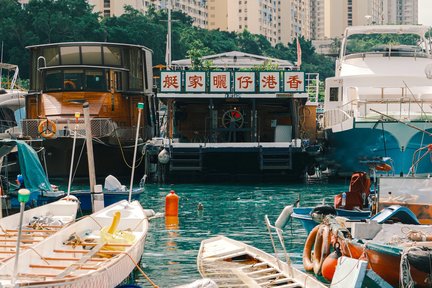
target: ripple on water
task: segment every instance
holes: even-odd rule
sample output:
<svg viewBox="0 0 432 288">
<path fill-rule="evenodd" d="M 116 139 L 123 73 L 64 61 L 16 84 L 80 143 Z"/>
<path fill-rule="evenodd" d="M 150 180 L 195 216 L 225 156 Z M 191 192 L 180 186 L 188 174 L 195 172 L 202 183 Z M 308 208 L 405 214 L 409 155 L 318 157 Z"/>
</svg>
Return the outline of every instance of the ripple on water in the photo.
<svg viewBox="0 0 432 288">
<path fill-rule="evenodd" d="M 152 209 L 158 212 L 164 212 L 165 197 L 172 188 L 179 196 L 179 220 L 178 227 L 166 227 L 164 218 L 155 219 L 151 221 L 149 233 L 146 242 L 142 261 L 145 265 L 144 272 L 160 287 L 171 287 L 192 282 L 201 277 L 196 266 L 196 257 L 202 240 L 218 235 L 224 235 L 247 243 L 265 251 L 273 254 L 272 246 L 264 220 L 266 214 L 273 224 L 285 206 L 294 203 L 300 197 L 302 206 L 308 206 L 320 204 L 324 198 L 327 203 L 332 203 L 334 195 L 345 190 L 347 186 L 331 184 L 321 185 L 221 185 L 182 185 L 146 185 L 146 192 L 142 195 L 141 202 L 145 208 Z M 306 237 L 306 233 L 300 223 L 296 221 L 290 221 L 284 229 L 285 243 L 290 254 L 291 261 L 297 266 L 301 268 L 302 258 L 301 254 Z M 136 274 L 135 283 L 143 287 L 152 287 L 141 274 Z M 203 205 L 203 211 L 197 211 L 198 202 Z"/>
</svg>

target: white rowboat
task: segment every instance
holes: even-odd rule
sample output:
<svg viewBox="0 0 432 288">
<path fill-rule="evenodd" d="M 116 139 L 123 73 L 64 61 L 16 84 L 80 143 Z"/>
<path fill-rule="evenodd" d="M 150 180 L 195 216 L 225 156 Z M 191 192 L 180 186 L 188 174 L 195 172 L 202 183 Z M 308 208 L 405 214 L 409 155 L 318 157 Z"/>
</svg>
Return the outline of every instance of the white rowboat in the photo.
<svg viewBox="0 0 432 288">
<path fill-rule="evenodd" d="M 14 287 L 28 286 L 33 287 L 114 287 L 122 282 L 138 264 L 144 249 L 144 244 L 148 229 L 148 219 L 144 210 L 138 202 L 120 201 L 82 219 L 78 221 L 30 249 L 22 253 L 19 260 L 18 276 Z M 12 287 L 13 261 L 7 261 L 0 268 L 0 287 Z"/>
<path fill-rule="evenodd" d="M 218 236 L 202 241 L 197 260 L 198 268 L 202 276 L 211 279 L 220 287 L 279 287 L 277 288 L 288 287 L 296 288 L 305 287 L 311 288 L 320 287 L 328 287 L 311 276 L 301 271 L 265 252 L 241 242 L 222 236 Z"/>
<path fill-rule="evenodd" d="M 20 249 L 26 249 L 34 246 L 39 242 L 53 235 L 66 226 L 75 221 L 78 206 L 78 202 L 73 200 L 72 198 L 64 198 L 54 202 L 28 210 L 24 211 L 21 244 Z M 0 262 L 4 262 L 15 257 L 16 243 L 17 239 L 20 214 L 18 213 L 1 219 L 0 220 Z"/>
</svg>

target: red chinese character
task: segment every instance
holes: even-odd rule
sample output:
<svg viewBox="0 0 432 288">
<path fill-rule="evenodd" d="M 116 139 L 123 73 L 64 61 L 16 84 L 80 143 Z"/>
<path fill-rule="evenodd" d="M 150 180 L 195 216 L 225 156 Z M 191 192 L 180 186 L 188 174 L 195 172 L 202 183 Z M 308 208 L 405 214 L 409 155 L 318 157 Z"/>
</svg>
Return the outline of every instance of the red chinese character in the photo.
<svg viewBox="0 0 432 288">
<path fill-rule="evenodd" d="M 269 75 L 267 76 L 263 76 L 262 82 L 264 83 L 263 88 L 267 87 L 271 89 L 277 88 L 276 87 L 277 83 L 276 78 L 274 75 Z"/>
<path fill-rule="evenodd" d="M 290 76 L 287 82 L 289 83 L 289 87 L 294 89 L 298 89 L 299 88 L 299 84 L 303 83 L 301 82 L 303 81 L 299 80 L 299 76 L 297 75 L 293 75 L 295 76 Z"/>
<path fill-rule="evenodd" d="M 166 75 L 163 82 L 163 87 L 166 88 L 172 88 L 170 87 L 178 88 L 179 86 L 178 82 L 177 75 L 171 75 L 173 76 L 167 75 Z"/>
<path fill-rule="evenodd" d="M 226 89 L 227 87 L 226 75 L 215 75 L 217 76 L 213 76 L 213 85 L 217 88 L 222 88 Z"/>
<path fill-rule="evenodd" d="M 250 76 L 241 76 L 236 79 L 239 81 L 239 88 L 243 88 L 245 89 L 249 88 L 249 84 L 253 83 L 253 81 L 252 81 Z"/>
<path fill-rule="evenodd" d="M 189 83 L 188 87 L 197 88 L 198 86 L 202 87 L 203 85 L 202 80 L 202 76 L 201 76 L 194 75 L 189 77 Z"/>
</svg>

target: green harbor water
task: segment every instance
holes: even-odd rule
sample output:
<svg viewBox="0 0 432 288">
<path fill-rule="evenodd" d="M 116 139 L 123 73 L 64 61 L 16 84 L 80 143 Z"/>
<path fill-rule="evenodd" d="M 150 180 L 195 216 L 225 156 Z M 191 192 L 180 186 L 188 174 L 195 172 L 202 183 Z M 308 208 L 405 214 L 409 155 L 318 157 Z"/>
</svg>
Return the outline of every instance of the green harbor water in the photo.
<svg viewBox="0 0 432 288">
<path fill-rule="evenodd" d="M 266 184 L 258 185 L 184 185 L 146 185 L 146 190 L 143 194 L 140 201 L 145 209 L 152 209 L 156 212 L 164 212 L 165 202 L 165 197 L 172 188 L 179 196 L 179 227 L 167 226 L 164 218 L 151 219 L 149 232 L 145 246 L 145 251 L 142 258 L 141 266 L 149 278 L 160 287 L 171 287 L 190 283 L 201 278 L 196 265 L 196 258 L 201 240 L 218 235 L 224 235 L 248 243 L 269 253 L 273 252 L 271 243 L 264 220 L 264 216 L 268 215 L 271 222 L 275 221 L 285 206 L 294 203 L 300 197 L 302 206 L 314 206 L 321 203 L 324 198 L 326 203 L 332 203 L 334 195 L 347 189 L 347 184 L 324 184 L 270 185 Z M 307 234 L 298 220 L 288 222 L 284 232 L 287 248 L 295 265 L 301 266 L 301 254 Z M 135 272 L 135 284 L 144 287 L 153 287 L 139 272 Z M 200 202 L 204 208 L 201 212 L 196 208 Z"/>
</svg>

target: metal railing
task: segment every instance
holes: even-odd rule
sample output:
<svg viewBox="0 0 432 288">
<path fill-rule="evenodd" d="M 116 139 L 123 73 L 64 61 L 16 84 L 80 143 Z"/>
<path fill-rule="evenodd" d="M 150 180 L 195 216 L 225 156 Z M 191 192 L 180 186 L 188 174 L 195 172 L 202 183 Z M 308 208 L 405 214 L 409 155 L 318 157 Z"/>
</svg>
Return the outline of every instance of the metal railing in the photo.
<svg viewBox="0 0 432 288">
<path fill-rule="evenodd" d="M 110 136 L 117 128 L 115 123 L 111 119 L 103 118 L 91 119 L 91 129 L 93 137 L 101 137 Z M 75 123 L 75 118 L 66 118 L 61 119 L 48 119 L 56 124 L 56 128 L 55 137 L 71 137 L 72 133 L 70 132 L 74 131 L 76 122 Z M 34 139 L 42 138 L 38 131 L 38 127 L 41 122 L 46 119 L 26 119 L 22 121 L 22 130 L 23 136 L 28 136 Z M 86 134 L 85 132 L 84 121 L 83 119 L 79 119 L 77 123 L 77 138 L 84 138 Z"/>
<path fill-rule="evenodd" d="M 367 120 L 368 119 L 372 119 L 381 118 L 381 116 L 371 111 L 371 109 L 378 110 L 385 114 L 403 121 L 412 121 L 416 120 L 419 121 L 432 120 L 432 101 L 427 102 L 414 100 L 410 98 L 405 97 L 403 98 L 395 99 L 373 100 L 353 100 L 335 109 L 326 111 L 324 114 L 324 127 L 331 127 L 354 117 Z"/>
</svg>

